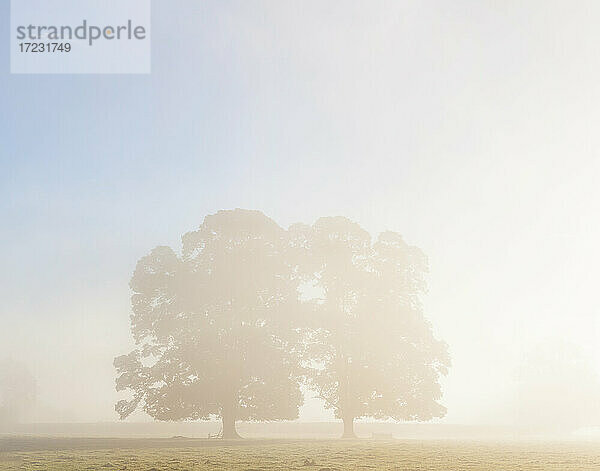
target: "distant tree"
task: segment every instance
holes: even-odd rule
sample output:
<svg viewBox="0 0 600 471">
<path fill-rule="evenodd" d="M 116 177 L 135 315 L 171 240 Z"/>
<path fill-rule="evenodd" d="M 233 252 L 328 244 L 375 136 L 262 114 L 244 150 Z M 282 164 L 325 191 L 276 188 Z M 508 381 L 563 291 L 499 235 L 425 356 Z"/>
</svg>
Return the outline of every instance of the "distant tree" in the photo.
<svg viewBox="0 0 600 471">
<path fill-rule="evenodd" d="M 33 377 L 24 364 L 8 359 L 0 362 L 0 428 L 16 423 L 23 418 L 34 403 L 36 398 L 36 383 Z"/>
<path fill-rule="evenodd" d="M 524 357 L 517 374 L 517 386 L 509 415 L 515 424 L 540 432 L 559 433 L 569 433 L 579 428 L 597 426 L 600 422 L 600 376 L 589 354 L 578 345 L 561 339 L 548 339 L 536 345 Z"/>
<path fill-rule="evenodd" d="M 207 216 L 198 230 L 184 235 L 181 256 L 168 247 L 158 247 L 139 261 L 131 281 L 133 291 L 131 325 L 137 348 L 129 354 L 115 359 L 117 391 L 130 390 L 130 399 L 118 401 L 115 409 L 123 419 L 139 407 L 155 419 L 162 420 L 206 419 L 217 416 L 222 419 L 222 438 L 237 438 L 235 420 L 275 420 L 296 418 L 302 401 L 298 380 L 297 334 L 293 327 L 293 318 L 298 312 L 298 291 L 294 271 L 285 257 L 288 246 L 287 232 L 260 212 L 237 209 Z"/>
<path fill-rule="evenodd" d="M 304 249 L 306 255 L 304 265 L 307 289 L 316 299 L 314 314 L 307 338 L 308 380 L 318 395 L 344 424 L 344 437 L 354 437 L 354 419 L 362 417 L 401 420 L 426 420 L 445 415 L 445 408 L 438 402 L 442 395 L 438 379 L 447 372 L 450 362 L 446 345 L 433 337 L 431 326 L 423 315 L 420 296 L 425 291 L 426 258 L 418 248 L 408 246 L 397 233 L 388 232 L 381 234 L 376 242 L 372 244 L 370 235 L 357 224 L 345 218 L 320 218 L 312 227 L 297 225 L 292 227 L 294 246 Z"/>
</svg>

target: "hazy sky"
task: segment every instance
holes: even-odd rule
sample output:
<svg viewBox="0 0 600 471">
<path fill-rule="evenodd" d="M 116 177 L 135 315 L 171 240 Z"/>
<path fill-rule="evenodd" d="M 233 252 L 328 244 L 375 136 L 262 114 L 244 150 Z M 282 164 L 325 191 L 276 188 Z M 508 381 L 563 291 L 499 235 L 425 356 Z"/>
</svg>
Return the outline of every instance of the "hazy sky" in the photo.
<svg viewBox="0 0 600 471">
<path fill-rule="evenodd" d="M 593 1 L 281 1 L 171 1 L 153 1 L 151 76 L 87 76 L 9 75 L 8 47 L 0 47 L 0 295 L 0 356 L 22 359 L 38 379 L 40 404 L 30 419 L 49 421 L 116 420 L 113 357 L 130 351 L 128 282 L 137 260 L 157 244 L 178 247 L 180 235 L 197 227 L 207 213 L 238 207 L 261 210 L 284 226 L 298 221 L 311 223 L 320 216 L 345 215 L 375 234 L 386 229 L 397 231 L 429 255 L 431 270 L 425 308 L 437 334 L 449 343 L 454 365 L 444 385 L 448 423 L 502 422 L 502 406 L 509 401 L 521 357 L 546 338 L 565 338 L 583 347 L 600 372 L 600 323 L 598 319 L 597 281 L 600 277 L 599 167 L 600 135 L 600 3 Z M 0 3 L 0 35 L 8 38 L 9 2 Z M 312 402 L 302 413 L 305 421 L 329 415 Z"/>
</svg>

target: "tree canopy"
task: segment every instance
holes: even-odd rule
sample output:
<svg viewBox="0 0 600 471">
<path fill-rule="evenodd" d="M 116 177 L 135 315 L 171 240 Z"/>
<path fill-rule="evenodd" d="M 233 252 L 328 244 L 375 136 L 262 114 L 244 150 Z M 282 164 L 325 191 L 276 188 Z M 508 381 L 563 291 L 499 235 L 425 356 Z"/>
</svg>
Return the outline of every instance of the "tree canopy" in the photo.
<svg viewBox="0 0 600 471">
<path fill-rule="evenodd" d="M 115 408 L 123 419 L 139 406 L 151 416 L 160 420 L 206 419 L 212 416 L 221 416 L 223 437 L 236 437 L 235 421 L 244 419 L 269 420 L 297 418 L 302 399 L 297 379 L 298 367 L 291 318 L 297 310 L 298 297 L 292 267 L 286 264 L 285 251 L 287 245 L 286 232 L 270 219 L 255 211 L 233 210 L 206 217 L 200 228 L 183 236 L 182 254 L 178 255 L 169 247 L 158 247 L 139 261 L 131 281 L 133 313 L 131 319 L 137 349 L 114 360 L 118 373 L 117 390 L 131 390 L 132 399 L 120 401 Z"/>
<path fill-rule="evenodd" d="M 181 254 L 167 247 L 157 247 L 139 261 L 132 278 L 132 330 L 137 347 L 129 354 L 116 358 L 117 390 L 129 390 L 130 398 L 119 401 L 115 408 L 123 419 L 139 407 L 158 420 L 206 419 L 219 416 L 223 424 L 223 437 L 236 437 L 235 420 L 275 420 L 296 418 L 303 399 L 299 386 L 302 377 L 345 424 L 345 436 L 354 436 L 353 420 L 361 417 L 390 418 L 396 420 L 426 420 L 444 415 L 439 377 L 445 374 L 450 363 L 446 345 L 434 337 L 431 326 L 424 317 L 420 298 L 425 290 L 426 258 L 418 248 L 407 245 L 397 233 L 385 232 L 374 241 L 358 224 L 341 217 L 320 219 L 312 226 L 297 224 L 285 230 L 258 211 L 237 210 L 208 215 L 198 230 L 183 235 Z"/>
<path fill-rule="evenodd" d="M 424 317 L 420 297 L 425 290 L 426 258 L 418 248 L 407 245 L 397 233 L 385 232 L 373 243 L 369 234 L 357 224 L 345 218 L 321 218 L 311 227 L 298 225 L 292 228 L 296 240 L 302 240 L 307 253 L 306 269 L 310 283 L 317 294 L 316 317 L 308 343 L 308 356 L 312 365 L 308 375 L 309 381 L 327 407 L 333 409 L 337 417 L 344 420 L 344 436 L 354 436 L 353 423 L 355 418 L 366 417 L 400 420 L 427 420 L 445 415 L 445 408 L 438 402 L 442 395 L 438 378 L 447 372 L 450 362 L 446 345 L 434 338 L 430 324 Z"/>
</svg>

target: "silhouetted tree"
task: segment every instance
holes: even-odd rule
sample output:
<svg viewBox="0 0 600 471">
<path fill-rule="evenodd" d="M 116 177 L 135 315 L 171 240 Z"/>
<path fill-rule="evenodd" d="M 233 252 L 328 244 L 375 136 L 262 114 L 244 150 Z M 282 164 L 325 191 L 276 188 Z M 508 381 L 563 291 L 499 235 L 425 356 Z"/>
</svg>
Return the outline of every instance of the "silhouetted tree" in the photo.
<svg viewBox="0 0 600 471">
<path fill-rule="evenodd" d="M 285 257 L 288 246 L 287 232 L 260 212 L 237 209 L 207 216 L 199 230 L 184 235 L 181 256 L 167 247 L 158 247 L 139 261 L 131 281 L 133 291 L 131 325 L 137 348 L 129 354 L 115 359 L 117 390 L 130 390 L 132 398 L 117 402 L 116 409 L 123 419 L 139 407 L 157 420 L 206 419 L 216 415 L 222 418 L 222 438 L 236 438 L 235 420 L 272 420 L 297 418 L 302 399 L 297 378 L 296 332 L 292 320 L 298 312 L 298 292 L 294 272 Z"/>
<path fill-rule="evenodd" d="M 33 377 L 29 371 L 23 364 L 8 359 L 0 362 L 0 428 L 13 424 L 21 420 L 34 403 L 36 396 L 36 383 Z"/>
<path fill-rule="evenodd" d="M 318 394 L 344 423 L 344 437 L 354 437 L 354 420 L 359 417 L 390 418 L 397 420 L 426 420 L 445 415 L 445 408 L 437 401 L 441 398 L 440 375 L 446 374 L 450 363 L 446 345 L 433 337 L 431 326 L 424 317 L 419 297 L 425 291 L 426 258 L 418 248 L 408 246 L 397 233 L 388 232 L 381 234 L 376 242 L 372 244 L 370 235 L 358 225 L 345 218 L 320 218 L 312 227 L 297 225 L 290 228 L 295 246 L 305 250 L 304 271 L 310 281 L 308 290 L 316 294 L 315 313 L 307 341 L 310 368 L 308 378 Z"/>
</svg>

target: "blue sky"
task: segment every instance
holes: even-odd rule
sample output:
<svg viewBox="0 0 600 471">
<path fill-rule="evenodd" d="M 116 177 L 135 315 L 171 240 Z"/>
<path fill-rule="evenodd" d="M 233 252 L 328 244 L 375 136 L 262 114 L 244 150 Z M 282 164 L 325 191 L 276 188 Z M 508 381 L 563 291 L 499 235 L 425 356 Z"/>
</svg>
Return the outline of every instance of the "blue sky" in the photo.
<svg viewBox="0 0 600 471">
<path fill-rule="evenodd" d="M 0 191 L 2 290 L 0 356 L 20 357 L 36 374 L 41 390 L 37 420 L 113 420 L 113 357 L 130 349 L 128 280 L 137 260 L 156 245 L 177 245 L 181 234 L 198 226 L 206 214 L 233 207 L 260 209 L 284 226 L 300 221 L 309 223 L 323 215 L 346 215 L 374 233 L 387 229 L 398 231 L 429 255 L 432 270 L 426 308 L 438 334 L 450 343 L 455 365 L 445 387 L 450 422 L 499 421 L 489 409 L 500 410 L 509 399 L 512 376 L 523 352 L 546 337 L 566 336 L 587 348 L 599 366 L 597 308 L 592 293 L 596 268 L 598 143 L 596 132 L 600 76 L 597 23 L 598 7 L 591 1 L 572 6 L 559 2 L 522 2 L 188 1 L 153 2 L 152 75 L 9 75 L 8 48 L 0 48 Z M 9 37 L 8 1 L 0 5 L 0 34 Z M 313 403 L 304 418 L 327 417 Z M 477 376 L 478 390 L 467 386 Z"/>
</svg>

